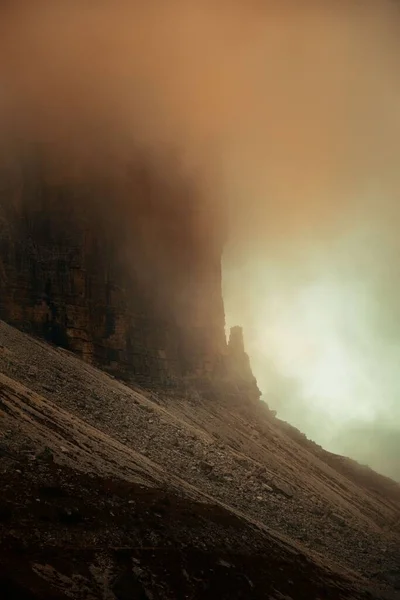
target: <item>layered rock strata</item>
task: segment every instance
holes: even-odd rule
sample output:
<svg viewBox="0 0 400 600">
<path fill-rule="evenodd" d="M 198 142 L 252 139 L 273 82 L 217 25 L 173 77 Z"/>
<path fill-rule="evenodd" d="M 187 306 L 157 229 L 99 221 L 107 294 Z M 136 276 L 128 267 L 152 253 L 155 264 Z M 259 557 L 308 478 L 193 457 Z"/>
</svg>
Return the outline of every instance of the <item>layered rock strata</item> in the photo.
<svg viewBox="0 0 400 600">
<path fill-rule="evenodd" d="M 28 178 L 25 173 L 20 186 L 8 185 L 3 177 L 0 198 L 0 318 L 22 329 L 75 352 L 88 362 L 97 364 L 146 386 L 167 385 L 187 377 L 197 379 L 237 378 L 242 390 L 256 385 L 239 330 L 233 330 L 230 342 L 226 344 L 223 300 L 221 289 L 221 260 L 224 238 L 218 215 L 195 200 L 189 190 L 171 186 L 150 176 L 149 172 L 137 169 L 125 190 L 123 203 L 104 188 L 97 190 L 79 185 L 67 186 L 35 173 Z"/>
</svg>

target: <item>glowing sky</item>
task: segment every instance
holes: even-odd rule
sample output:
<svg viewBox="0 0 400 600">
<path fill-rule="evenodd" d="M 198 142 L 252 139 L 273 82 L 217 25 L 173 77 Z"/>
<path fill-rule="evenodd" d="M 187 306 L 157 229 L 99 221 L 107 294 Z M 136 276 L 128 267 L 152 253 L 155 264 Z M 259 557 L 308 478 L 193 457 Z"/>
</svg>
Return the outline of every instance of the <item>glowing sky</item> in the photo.
<svg viewBox="0 0 400 600">
<path fill-rule="evenodd" d="M 387 474 L 398 477 L 400 462 L 400 339 L 399 334 L 400 288 L 392 268 L 396 246 L 386 230 L 381 237 L 373 226 L 366 230 L 354 224 L 351 229 L 330 241 L 311 243 L 309 239 L 296 242 L 297 254 L 283 258 L 277 250 L 270 257 L 244 263 L 241 268 L 242 288 L 240 293 L 236 284 L 237 273 L 226 265 L 224 286 L 228 325 L 241 321 L 244 325 L 248 349 L 259 384 L 269 405 L 278 410 L 278 415 L 306 432 L 309 437 L 333 451 L 350 454 Z"/>
</svg>

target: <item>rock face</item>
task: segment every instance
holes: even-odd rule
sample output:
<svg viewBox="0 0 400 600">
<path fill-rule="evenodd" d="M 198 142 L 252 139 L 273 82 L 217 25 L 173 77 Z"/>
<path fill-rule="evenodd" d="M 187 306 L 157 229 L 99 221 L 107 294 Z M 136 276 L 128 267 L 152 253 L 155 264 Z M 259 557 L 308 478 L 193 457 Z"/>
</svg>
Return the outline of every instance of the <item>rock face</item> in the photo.
<svg viewBox="0 0 400 600">
<path fill-rule="evenodd" d="M 261 394 L 258 388 L 257 383 L 252 371 L 249 357 L 245 350 L 242 327 L 236 326 L 231 328 L 227 349 L 226 361 L 228 377 L 234 382 L 241 393 L 259 399 Z"/>
<path fill-rule="evenodd" d="M 254 379 L 243 347 L 236 343 L 226 344 L 223 302 L 221 288 L 221 258 L 224 240 L 223 231 L 216 214 L 195 202 L 189 192 L 156 180 L 144 171 L 136 170 L 124 192 L 124 201 L 117 200 L 106 190 L 85 189 L 77 185 L 69 188 L 35 172 L 31 177 L 24 176 L 22 185 L 6 185 L 4 178 L 0 196 L 0 318 L 22 329 L 75 352 L 88 361 L 130 378 L 142 385 L 167 385 L 184 377 L 213 379 L 223 372 L 236 370 L 247 377 L 252 385 Z"/>
</svg>

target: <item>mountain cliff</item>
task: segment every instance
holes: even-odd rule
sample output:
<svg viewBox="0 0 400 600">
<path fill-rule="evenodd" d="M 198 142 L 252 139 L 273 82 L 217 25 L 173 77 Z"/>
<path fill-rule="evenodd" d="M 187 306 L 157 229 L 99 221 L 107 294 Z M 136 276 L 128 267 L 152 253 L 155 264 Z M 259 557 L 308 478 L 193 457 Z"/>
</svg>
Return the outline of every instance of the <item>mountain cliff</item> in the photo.
<svg viewBox="0 0 400 600">
<path fill-rule="evenodd" d="M 85 360 L 147 387 L 178 385 L 185 379 L 202 383 L 225 380 L 238 384 L 253 397 L 258 398 L 259 392 L 243 348 L 232 357 L 225 338 L 224 309 L 221 288 L 221 258 L 225 237 L 221 218 L 213 208 L 196 198 L 196 191 L 181 182 L 174 185 L 142 167 L 133 167 L 121 190 L 106 181 L 100 185 L 68 184 L 32 165 L 7 186 L 5 176 L 0 196 L 0 318 L 20 328 L 76 353 Z M 238 362 L 243 358 L 244 368 L 237 370 Z"/>
</svg>

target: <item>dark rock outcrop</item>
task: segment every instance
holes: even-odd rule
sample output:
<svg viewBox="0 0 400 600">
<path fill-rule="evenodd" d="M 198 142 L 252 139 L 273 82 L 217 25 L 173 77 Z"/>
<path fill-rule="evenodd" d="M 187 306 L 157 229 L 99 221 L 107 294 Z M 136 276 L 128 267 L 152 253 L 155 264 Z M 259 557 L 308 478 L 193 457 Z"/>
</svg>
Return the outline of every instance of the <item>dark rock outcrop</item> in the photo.
<svg viewBox="0 0 400 600">
<path fill-rule="evenodd" d="M 216 211 L 197 201 L 189 186 L 172 185 L 155 177 L 145 170 L 136 168 L 122 191 L 103 185 L 62 184 L 37 168 L 7 186 L 7 178 L 3 177 L 0 196 L 0 318 L 18 327 L 74 352 L 86 360 L 149 387 L 171 385 L 185 378 L 210 381 L 228 373 L 233 380 L 237 374 L 242 392 L 255 384 L 244 348 L 235 342 L 226 345 L 224 314 L 221 286 L 221 258 L 224 241 L 223 227 Z"/>
<path fill-rule="evenodd" d="M 240 326 L 231 327 L 229 340 L 227 346 L 226 362 L 228 379 L 232 380 L 236 385 L 238 389 L 243 395 L 247 395 L 252 398 L 259 399 L 261 394 L 251 368 L 250 359 L 245 349 L 243 334 L 243 330 Z"/>
</svg>

